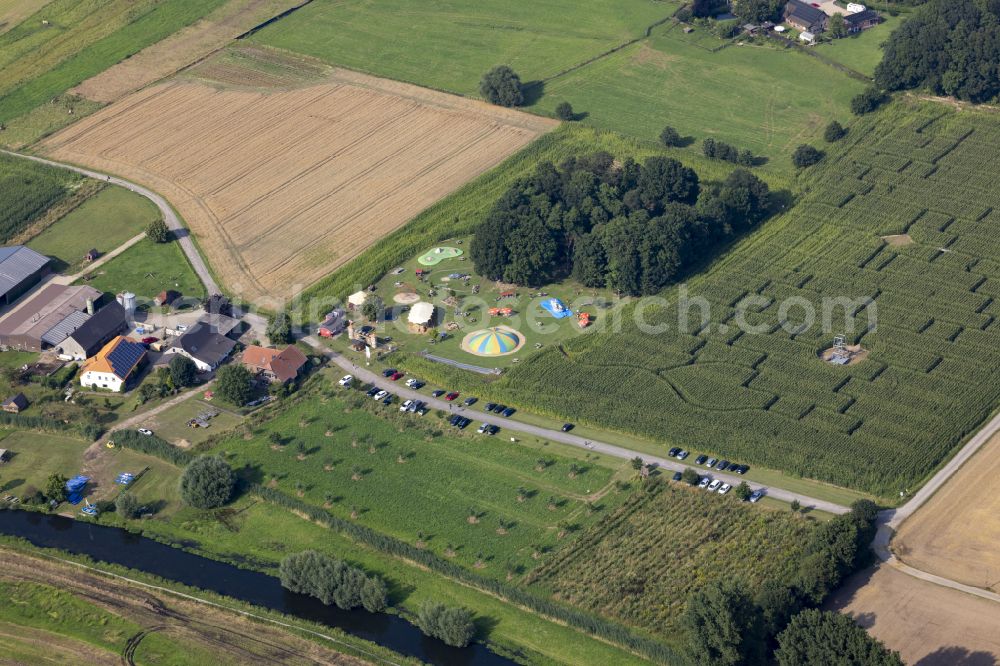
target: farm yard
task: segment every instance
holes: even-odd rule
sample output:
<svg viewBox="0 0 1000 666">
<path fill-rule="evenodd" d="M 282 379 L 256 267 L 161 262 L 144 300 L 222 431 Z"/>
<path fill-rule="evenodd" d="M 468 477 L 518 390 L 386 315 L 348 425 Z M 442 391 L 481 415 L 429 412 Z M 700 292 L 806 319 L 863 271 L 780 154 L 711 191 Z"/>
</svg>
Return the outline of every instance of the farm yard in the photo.
<svg viewBox="0 0 1000 666">
<path fill-rule="evenodd" d="M 628 41 L 642 37 L 647 27 L 670 17 L 681 3 L 655 0 L 621 0 L 612 4 L 598 0 L 540 0 L 536 2 L 494 4 L 463 0 L 441 0 L 416 6 L 404 0 L 380 0 L 376 2 L 349 0 L 345 2 L 314 2 L 249 37 L 251 42 L 287 49 L 357 70 L 464 95 L 477 95 L 481 74 L 496 64 L 505 63 L 517 69 L 525 83 L 540 82 Z"/>
<path fill-rule="evenodd" d="M 97 106 L 84 104 L 77 106 L 73 95 L 64 95 L 68 89 L 197 20 L 222 4 L 225 0 L 176 0 L 166 3 L 149 0 L 113 0 L 109 2 L 81 2 L 77 0 L 52 0 L 33 15 L 26 17 L 21 23 L 0 35 L 0 122 L 12 125 L 19 143 L 29 142 L 46 132 L 71 122 L 82 112 L 93 111 Z M 26 119 L 37 108 L 47 121 L 40 124 Z M 52 116 L 45 108 L 62 107 L 63 113 Z M 37 129 L 36 135 L 24 131 L 25 126 Z M 12 145 L 11 137 L 3 136 L 4 144 Z"/>
<path fill-rule="evenodd" d="M 517 366 L 481 391 L 488 398 L 524 406 L 558 417 L 633 432 L 655 439 L 892 498 L 921 482 L 997 405 L 999 387 L 987 379 L 1000 354 L 997 301 L 1000 267 L 995 260 L 998 201 L 989 174 L 1000 165 L 992 147 L 1000 128 L 989 114 L 951 112 L 939 106 L 905 101 L 876 116 L 859 121 L 806 183 L 809 191 L 792 211 L 771 221 L 688 285 L 692 296 L 704 296 L 712 306 L 709 327 L 700 330 L 696 311 L 693 329 L 646 336 L 630 323 L 618 334 L 580 336 Z M 830 331 L 800 328 L 802 311 L 778 312 L 782 299 L 798 295 L 819 308 L 823 296 L 876 301 L 878 328 L 868 331 L 867 309 L 855 307 L 846 319 L 843 306 L 833 312 Z M 818 359 L 837 332 L 870 352 L 865 361 L 846 367 L 833 366 Z M 749 294 L 764 297 L 746 316 L 749 325 L 764 324 L 764 334 L 746 334 L 733 327 L 737 304 Z M 676 312 L 647 308 L 645 321 L 676 323 Z M 880 237 L 907 232 L 915 243 L 892 247 Z"/>
<path fill-rule="evenodd" d="M 680 624 L 686 603 L 693 593 L 710 582 L 736 579 L 755 593 L 765 581 L 787 584 L 792 580 L 814 522 L 788 513 L 740 503 L 734 496 L 720 496 L 700 489 L 663 485 L 658 492 L 633 495 L 620 509 L 608 516 L 569 547 L 557 553 L 527 577 L 528 583 L 552 593 L 555 597 L 674 640 L 684 631 Z"/>
<path fill-rule="evenodd" d="M 554 122 L 401 84 L 339 71 L 322 83 L 284 91 L 252 91 L 177 80 L 147 88 L 47 139 L 41 148 L 53 157 L 105 170 L 150 186 L 168 198 L 185 219 L 220 279 L 235 293 L 248 300 L 289 297 L 296 286 L 307 286 L 359 254 L 382 236 L 400 227 L 426 206 L 443 197 L 554 126 Z"/>
</svg>

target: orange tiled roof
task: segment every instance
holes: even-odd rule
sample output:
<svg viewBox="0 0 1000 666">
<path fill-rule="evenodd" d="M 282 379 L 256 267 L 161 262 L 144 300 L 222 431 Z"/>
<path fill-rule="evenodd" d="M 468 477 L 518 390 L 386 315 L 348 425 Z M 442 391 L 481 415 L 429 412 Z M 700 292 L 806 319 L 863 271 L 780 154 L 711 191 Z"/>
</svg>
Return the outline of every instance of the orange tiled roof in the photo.
<svg viewBox="0 0 1000 666">
<path fill-rule="evenodd" d="M 94 356 L 86 360 L 82 368 L 82 372 L 90 371 L 113 374 L 124 381 L 146 355 L 145 347 L 140 343 L 124 336 L 117 336 L 108 343 Z"/>
</svg>

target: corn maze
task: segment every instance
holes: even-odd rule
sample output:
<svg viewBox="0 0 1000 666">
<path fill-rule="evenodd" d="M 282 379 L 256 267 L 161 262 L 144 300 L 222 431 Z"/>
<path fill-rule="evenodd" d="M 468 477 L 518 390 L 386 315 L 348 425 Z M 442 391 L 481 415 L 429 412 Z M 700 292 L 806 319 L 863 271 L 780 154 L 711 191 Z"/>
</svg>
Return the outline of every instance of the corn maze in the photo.
<svg viewBox="0 0 1000 666">
<path fill-rule="evenodd" d="M 691 295 L 705 297 L 711 304 L 710 324 L 703 326 L 695 309 L 691 329 L 679 332 L 674 309 L 646 310 L 646 321 L 674 324 L 666 334 L 641 333 L 628 317 L 621 333 L 582 336 L 561 349 L 550 349 L 508 374 L 494 389 L 505 397 L 532 395 L 537 407 L 559 416 L 635 432 L 672 444 L 791 472 L 888 497 L 915 487 L 1000 404 L 1000 322 L 1000 192 L 991 176 L 1000 170 L 1000 119 L 973 112 L 956 113 L 938 105 L 901 102 L 874 117 L 859 120 L 808 177 L 806 192 L 788 213 L 772 221 L 689 285 Z M 805 299 L 820 312 L 821 298 L 846 297 L 854 304 L 832 309 L 831 327 L 801 325 L 802 309 L 791 307 L 783 320 L 778 311 L 792 297 Z M 840 332 L 869 352 L 868 358 L 852 366 L 827 365 L 818 356 Z M 737 307 L 747 296 L 758 297 L 743 318 L 764 332 L 746 333 L 737 323 Z M 881 237 L 905 233 L 912 242 L 892 246 Z M 868 303 L 875 303 L 877 319 L 870 320 Z"/>
</svg>

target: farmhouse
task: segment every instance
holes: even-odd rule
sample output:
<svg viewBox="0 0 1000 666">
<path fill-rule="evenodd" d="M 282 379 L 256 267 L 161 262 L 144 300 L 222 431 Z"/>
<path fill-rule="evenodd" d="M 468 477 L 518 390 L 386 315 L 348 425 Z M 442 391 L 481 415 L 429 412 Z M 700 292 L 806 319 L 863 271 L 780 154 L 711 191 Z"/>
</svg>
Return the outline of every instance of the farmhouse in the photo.
<svg viewBox="0 0 1000 666">
<path fill-rule="evenodd" d="M 788 23 L 801 30 L 816 33 L 822 32 L 826 29 L 828 17 L 823 11 L 799 0 L 790 0 L 785 6 L 784 15 L 784 20 Z"/>
<path fill-rule="evenodd" d="M 5 412 L 17 414 L 27 408 L 29 403 L 23 393 L 19 393 L 5 400 L 0 406 Z"/>
<path fill-rule="evenodd" d="M 289 345 L 283 350 L 250 345 L 245 350 L 242 357 L 242 362 L 250 371 L 272 383 L 277 382 L 284 384 L 290 383 L 298 377 L 308 360 L 306 356 L 295 345 Z"/>
<path fill-rule="evenodd" d="M 89 286 L 67 286 L 48 284 L 19 305 L 0 320 L 0 348 L 7 350 L 38 351 L 61 342 L 88 319 L 87 309 L 101 298 L 101 292 Z"/>
<path fill-rule="evenodd" d="M 859 12 L 846 14 L 844 17 L 848 32 L 855 33 L 868 29 L 877 25 L 882 21 L 881 17 L 876 11 L 867 9 Z"/>
<path fill-rule="evenodd" d="M 9 305 L 38 283 L 49 271 L 51 259 L 22 245 L 16 246 L 0 247 L 0 305 Z"/>
<path fill-rule="evenodd" d="M 192 360 L 200 372 L 208 372 L 218 367 L 232 352 L 236 344 L 233 340 L 219 333 L 214 327 L 207 323 L 200 321 L 179 338 L 167 352 L 171 354 L 180 354 L 186 356 Z"/>
<path fill-rule="evenodd" d="M 86 360 L 81 369 L 80 383 L 83 387 L 108 389 L 117 392 L 123 391 L 146 357 L 146 350 L 143 344 L 122 336 L 117 336 L 103 347 L 96 355 Z"/>
<path fill-rule="evenodd" d="M 408 328 L 410 332 L 419 334 L 426 333 L 430 326 L 433 320 L 434 310 L 433 304 L 426 302 L 418 302 L 412 306 L 408 314 Z"/>
<path fill-rule="evenodd" d="M 127 330 L 129 321 L 128 314 L 123 306 L 115 301 L 98 310 L 93 316 L 89 316 L 82 324 L 62 340 L 52 344 L 58 349 L 60 356 L 80 361 L 95 355 L 102 347 L 114 338 Z"/>
</svg>

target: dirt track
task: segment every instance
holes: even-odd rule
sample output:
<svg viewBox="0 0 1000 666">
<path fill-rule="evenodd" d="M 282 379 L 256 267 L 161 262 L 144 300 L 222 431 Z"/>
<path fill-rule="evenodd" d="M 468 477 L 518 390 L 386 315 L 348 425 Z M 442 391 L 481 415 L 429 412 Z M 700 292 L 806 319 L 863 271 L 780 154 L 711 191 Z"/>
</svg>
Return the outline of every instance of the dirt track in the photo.
<svg viewBox="0 0 1000 666">
<path fill-rule="evenodd" d="M 289 298 L 294 288 L 311 284 L 354 257 L 423 210 L 555 126 L 556 122 L 408 85 L 337 70 L 323 82 L 289 90 L 256 90 L 177 79 L 145 89 L 83 120 L 43 142 L 42 150 L 54 158 L 119 175 L 159 191 L 180 212 L 221 280 L 237 295 L 251 301 Z"/>
<path fill-rule="evenodd" d="M 989 490 L 1000 472 L 1000 435 L 996 435 L 937 492 L 923 508 L 903 523 L 892 543 L 892 548 L 899 558 L 911 566 L 964 583 L 1000 592 L 1000 550 L 996 547 L 1000 539 L 1000 495 Z"/>
<path fill-rule="evenodd" d="M 909 576 L 883 563 L 877 570 L 867 570 L 851 578 L 845 586 L 837 592 L 829 606 L 847 613 L 891 648 L 900 652 L 905 662 L 911 666 L 992 666 L 1000 660 L 1000 605 Z"/>
<path fill-rule="evenodd" d="M 358 659 L 340 654 L 269 625 L 253 621 L 240 615 L 166 595 L 155 594 L 148 590 L 119 581 L 107 579 L 70 566 L 0 548 L 4 564 L 0 580 L 19 580 L 55 586 L 143 627 L 144 631 L 129 640 L 121 656 L 121 663 L 130 663 L 144 636 L 153 631 L 176 637 L 178 643 L 202 649 L 218 655 L 219 663 L 244 664 L 325 664 L 352 665 L 366 663 Z"/>
</svg>

